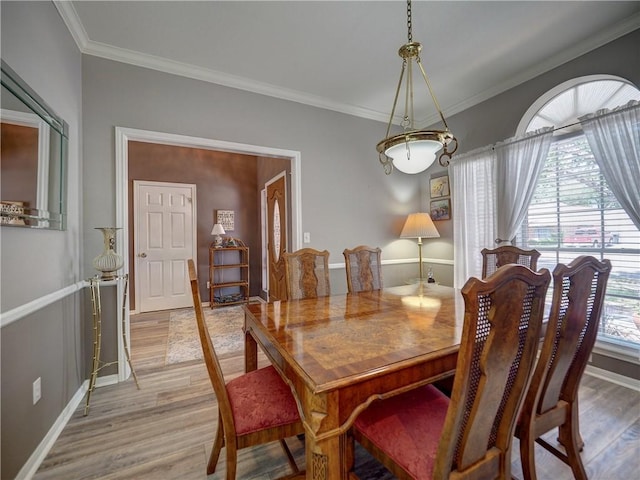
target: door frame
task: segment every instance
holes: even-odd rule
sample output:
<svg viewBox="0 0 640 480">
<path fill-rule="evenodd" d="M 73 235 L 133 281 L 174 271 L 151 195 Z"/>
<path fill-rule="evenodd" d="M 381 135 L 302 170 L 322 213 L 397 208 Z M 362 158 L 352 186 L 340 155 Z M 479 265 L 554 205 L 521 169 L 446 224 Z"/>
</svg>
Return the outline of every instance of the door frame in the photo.
<svg viewBox="0 0 640 480">
<path fill-rule="evenodd" d="M 133 141 L 212 150 L 253 155 L 263 157 L 276 157 L 289 159 L 291 167 L 291 194 L 292 248 L 297 249 L 302 245 L 301 178 L 301 152 L 296 151 L 196 137 L 115 126 L 115 167 L 116 171 L 115 182 L 116 224 L 123 228 L 118 231 L 119 235 L 118 241 L 124 261 L 123 274 L 129 274 L 129 216 L 128 212 L 130 201 L 128 188 L 128 142 Z M 119 294 L 117 309 L 125 314 L 123 321 L 117 322 L 118 356 L 118 381 L 125 381 L 130 376 L 130 369 L 127 361 L 123 343 L 123 333 L 129 338 L 130 326 L 130 312 L 126 305 L 122 305 L 122 296 Z"/>
<path fill-rule="evenodd" d="M 142 180 L 133 180 L 133 198 L 131 199 L 133 206 L 134 228 L 138 226 L 139 216 L 139 208 L 138 197 L 140 186 L 154 186 L 159 187 L 164 186 L 178 188 L 189 188 L 191 196 L 192 234 L 192 243 L 191 247 L 193 255 L 197 255 L 197 193 L 195 184 Z M 135 303 L 137 312 L 141 303 L 141 295 L 142 289 L 140 285 L 141 277 L 139 274 L 138 261 L 137 256 L 133 263 L 134 267 L 135 289 Z M 188 282 L 188 275 L 185 275 L 187 281 L 185 283 L 185 291 L 190 294 L 190 290 Z M 134 248 L 138 248 L 139 237 L 134 236 Z"/>
</svg>

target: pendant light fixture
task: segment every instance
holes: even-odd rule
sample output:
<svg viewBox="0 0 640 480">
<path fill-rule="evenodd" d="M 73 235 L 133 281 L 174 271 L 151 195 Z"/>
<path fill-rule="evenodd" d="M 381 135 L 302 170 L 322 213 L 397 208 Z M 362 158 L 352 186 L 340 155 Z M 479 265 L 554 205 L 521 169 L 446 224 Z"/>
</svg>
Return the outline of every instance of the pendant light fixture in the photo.
<svg viewBox="0 0 640 480">
<path fill-rule="evenodd" d="M 377 144 L 379 159 L 387 175 L 395 168 L 407 174 L 415 174 L 424 171 L 434 162 L 439 151 L 443 151 L 438 158 L 440 165 L 444 166 L 448 165 L 449 160 L 458 147 L 457 140 L 450 131 L 436 98 L 420 58 L 421 44 L 412 40 L 412 23 L 411 0 L 407 0 L 407 17 L 408 43 L 400 48 L 398 54 L 403 60 L 402 67 L 385 138 Z M 444 130 L 434 130 L 418 129 L 414 127 L 413 86 L 413 65 L 414 61 L 420 71 L 444 126 Z M 403 133 L 389 136 L 399 95 L 403 85 L 404 78 L 405 110 L 401 126 L 405 129 Z M 453 141 L 453 149 L 449 150 Z"/>
</svg>

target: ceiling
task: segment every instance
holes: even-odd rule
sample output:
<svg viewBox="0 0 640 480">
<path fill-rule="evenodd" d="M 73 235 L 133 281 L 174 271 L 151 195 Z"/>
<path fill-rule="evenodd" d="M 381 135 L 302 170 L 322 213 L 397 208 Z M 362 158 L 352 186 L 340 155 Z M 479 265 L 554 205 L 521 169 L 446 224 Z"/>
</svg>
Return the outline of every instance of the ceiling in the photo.
<svg viewBox="0 0 640 480">
<path fill-rule="evenodd" d="M 388 122 L 402 61 L 396 52 L 407 40 L 406 1 L 103 1 L 55 1 L 56 5 L 80 49 L 85 53 L 363 117 Z M 412 39 L 423 43 L 422 60 L 442 110 L 448 117 L 532 78 L 640 27 L 640 1 L 414 1 L 412 7 Z M 416 119 L 424 125 L 436 122 L 437 115 L 423 82 L 416 84 Z"/>
</svg>

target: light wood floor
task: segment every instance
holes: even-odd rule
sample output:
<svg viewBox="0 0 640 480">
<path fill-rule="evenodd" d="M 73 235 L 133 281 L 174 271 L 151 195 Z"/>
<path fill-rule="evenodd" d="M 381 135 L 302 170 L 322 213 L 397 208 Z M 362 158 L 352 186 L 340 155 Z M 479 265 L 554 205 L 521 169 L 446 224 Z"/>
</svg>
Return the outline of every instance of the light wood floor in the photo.
<svg viewBox="0 0 640 480">
<path fill-rule="evenodd" d="M 89 416 L 83 417 L 83 404 L 78 408 L 35 475 L 34 479 L 176 479 L 185 480 L 206 478 L 205 468 L 216 427 L 216 401 L 202 360 L 164 366 L 169 321 L 168 311 L 133 316 L 131 320 L 132 360 L 141 384 L 141 390 L 137 390 L 132 379 L 117 385 L 98 388 L 93 394 Z M 640 469 L 640 393 L 585 375 L 580 391 L 581 432 L 585 442 L 583 457 L 590 479 L 617 480 L 636 478 Z M 242 450 L 239 455 L 238 479 L 269 480 L 289 473 L 285 457 L 277 444 Z M 539 479 L 560 480 L 572 478 L 570 469 L 538 446 L 536 459 Z M 395 478 L 357 447 L 358 472 L 363 480 L 387 480 Z M 241 374 L 243 369 L 242 352 L 220 359 L 228 379 Z M 300 466 L 304 466 L 304 445 L 294 437 L 288 443 Z M 513 475 L 522 479 L 518 453 L 518 441 L 514 439 Z M 223 450 L 217 471 L 209 480 L 223 479 L 225 470 Z M 548 441 L 554 441 L 554 435 L 547 435 Z"/>
</svg>

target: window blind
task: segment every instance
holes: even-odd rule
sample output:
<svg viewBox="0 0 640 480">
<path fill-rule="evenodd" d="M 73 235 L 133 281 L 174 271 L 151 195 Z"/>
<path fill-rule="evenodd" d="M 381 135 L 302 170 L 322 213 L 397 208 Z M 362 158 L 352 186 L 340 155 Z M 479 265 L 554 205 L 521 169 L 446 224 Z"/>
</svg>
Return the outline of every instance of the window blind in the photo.
<svg viewBox="0 0 640 480">
<path fill-rule="evenodd" d="M 557 263 L 568 263 L 580 255 L 591 255 L 602 260 L 607 257 L 612 263 L 612 270 L 608 284 L 603 316 L 601 320 L 599 338 L 603 340 L 640 345 L 640 232 L 621 207 L 608 187 L 592 154 L 585 136 L 580 132 L 554 139 L 518 239 L 518 245 L 528 248 L 535 248 L 542 253 L 537 267 L 553 269 Z"/>
</svg>

